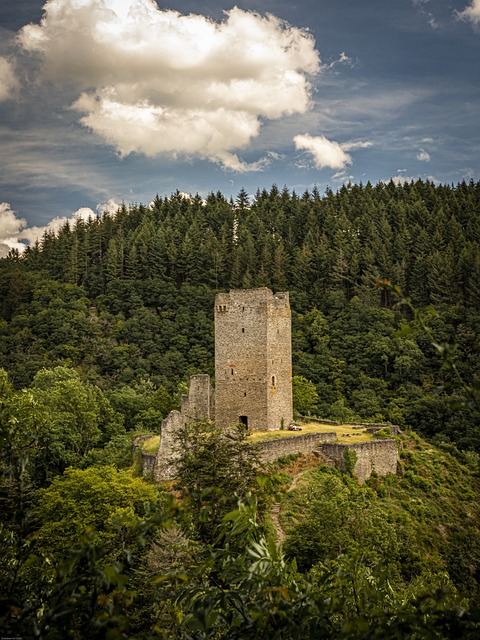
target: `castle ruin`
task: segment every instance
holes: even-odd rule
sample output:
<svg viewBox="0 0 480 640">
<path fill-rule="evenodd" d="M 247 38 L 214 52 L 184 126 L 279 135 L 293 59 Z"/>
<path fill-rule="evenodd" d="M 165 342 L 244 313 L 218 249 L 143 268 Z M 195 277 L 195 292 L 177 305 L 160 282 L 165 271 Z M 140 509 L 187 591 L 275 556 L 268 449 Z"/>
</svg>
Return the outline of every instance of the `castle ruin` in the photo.
<svg viewBox="0 0 480 640">
<path fill-rule="evenodd" d="M 240 423 L 250 430 L 277 430 L 287 426 L 293 419 L 292 380 L 291 317 L 288 292 L 273 293 L 267 288 L 247 290 L 234 290 L 216 295 L 215 304 L 215 390 L 211 385 L 209 375 L 199 374 L 190 377 L 188 395 L 182 396 L 181 411 L 172 411 L 162 423 L 160 444 L 157 455 L 142 454 L 143 473 L 152 473 L 156 480 L 161 481 L 175 479 L 176 463 L 179 453 L 176 441 L 178 431 L 186 424 L 214 420 L 219 426 L 226 428 Z M 396 472 L 398 452 L 395 440 L 387 439 L 349 445 L 336 444 L 336 432 L 280 438 L 258 443 L 260 458 L 266 463 L 283 456 L 297 453 L 320 452 L 328 462 L 344 469 L 344 453 L 346 449 L 355 451 L 356 459 L 354 473 L 361 483 L 374 471 L 382 475 Z M 388 425 L 370 425 L 377 430 Z"/>
</svg>

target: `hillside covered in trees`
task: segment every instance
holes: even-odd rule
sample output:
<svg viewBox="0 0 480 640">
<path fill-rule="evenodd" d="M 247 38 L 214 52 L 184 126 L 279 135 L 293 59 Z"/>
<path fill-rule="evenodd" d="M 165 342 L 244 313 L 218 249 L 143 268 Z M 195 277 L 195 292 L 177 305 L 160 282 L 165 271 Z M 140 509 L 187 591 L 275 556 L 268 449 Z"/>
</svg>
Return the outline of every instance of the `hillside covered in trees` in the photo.
<svg viewBox="0 0 480 640">
<path fill-rule="evenodd" d="M 178 194 L 144 205 L 123 206 L 116 214 L 66 227 L 20 254 L 13 252 L 0 263 L 0 635 L 30 638 L 187 639 L 365 640 L 477 638 L 480 630 L 480 436 L 478 386 L 480 367 L 480 183 L 440 186 L 420 181 L 409 184 L 352 185 L 321 195 L 315 191 L 300 196 L 274 187 L 250 199 L 243 190 L 233 202 L 216 193 L 205 199 Z M 217 291 L 261 286 L 290 291 L 293 325 L 293 362 L 298 410 L 337 420 L 388 421 L 401 425 L 399 474 L 370 478 L 364 485 L 308 456 L 292 456 L 260 469 L 254 448 L 243 430 L 234 437 L 207 423 L 180 434 L 180 475 L 173 487 L 143 480 L 132 456 L 132 438 L 141 433 L 159 433 L 162 418 L 176 405 L 191 373 L 213 373 L 213 302 Z M 278 522 L 286 537 L 282 548 L 276 545 L 271 516 L 273 505 L 281 505 Z"/>
<path fill-rule="evenodd" d="M 293 373 L 314 382 L 319 399 L 308 410 L 325 418 L 391 422 L 414 429 L 428 437 L 455 443 L 459 448 L 480 451 L 478 412 L 468 404 L 456 380 L 457 374 L 432 342 L 450 345 L 448 352 L 466 386 L 476 387 L 480 366 L 480 183 L 437 186 L 429 182 L 347 185 L 336 192 L 296 194 L 274 186 L 250 198 L 242 189 L 234 202 L 212 193 L 206 200 L 177 193 L 168 198 L 157 198 L 149 205 L 122 206 L 118 213 L 64 227 L 57 235 L 46 234 L 40 243 L 0 261 L 0 365 L 6 369 L 15 388 L 28 386 L 43 367 L 69 366 L 105 392 L 115 408 L 123 414 L 128 428 L 154 423 L 174 405 L 179 391 L 192 372 L 213 373 L 213 302 L 216 291 L 264 286 L 290 292 L 293 317 Z M 431 330 L 430 338 L 412 322 L 412 312 L 387 288 L 375 288 L 377 278 L 398 285 L 418 310 L 434 306 L 422 316 Z M 403 322 L 410 322 L 409 331 L 398 331 Z"/>
</svg>

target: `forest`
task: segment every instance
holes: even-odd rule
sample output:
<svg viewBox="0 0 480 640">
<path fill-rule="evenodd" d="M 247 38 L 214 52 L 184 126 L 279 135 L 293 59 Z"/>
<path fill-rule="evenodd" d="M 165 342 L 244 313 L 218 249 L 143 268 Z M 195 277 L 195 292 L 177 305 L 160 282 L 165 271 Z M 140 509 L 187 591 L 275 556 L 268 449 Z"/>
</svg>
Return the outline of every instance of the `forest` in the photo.
<svg viewBox="0 0 480 640">
<path fill-rule="evenodd" d="M 439 185 L 421 180 L 409 183 L 350 184 L 321 194 L 315 189 L 301 194 L 274 186 L 251 197 L 242 189 L 234 201 L 214 192 L 205 199 L 178 193 L 143 204 L 124 205 L 115 213 L 65 226 L 56 234 L 48 233 L 36 244 L 0 260 L 0 482 L 2 559 L 0 563 L 2 635 L 42 638 L 478 638 L 480 619 L 480 538 L 478 492 L 480 488 L 480 182 Z M 352 477 L 299 458 L 284 460 L 259 473 L 254 451 L 242 437 L 232 445 L 211 425 L 201 425 L 184 450 L 184 472 L 174 491 L 142 480 L 132 458 L 131 442 L 136 435 L 159 432 L 162 419 L 177 405 L 192 373 L 213 373 L 213 305 L 216 292 L 261 286 L 290 291 L 296 411 L 338 421 L 387 422 L 401 426 L 399 476 L 371 479 L 361 488 Z M 286 539 L 281 549 L 276 546 L 268 511 L 275 500 L 281 500 Z M 287 488 L 300 473 L 301 479 L 293 492 Z M 240 472 L 236 452 L 241 452 L 244 466 Z"/>
</svg>

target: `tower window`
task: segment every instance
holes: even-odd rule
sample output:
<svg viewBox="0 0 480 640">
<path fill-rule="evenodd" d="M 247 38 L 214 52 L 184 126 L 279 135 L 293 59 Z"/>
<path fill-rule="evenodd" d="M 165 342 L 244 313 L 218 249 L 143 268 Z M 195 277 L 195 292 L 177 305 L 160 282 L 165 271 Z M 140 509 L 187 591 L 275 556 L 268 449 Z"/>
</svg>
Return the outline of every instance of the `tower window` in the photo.
<svg viewBox="0 0 480 640">
<path fill-rule="evenodd" d="M 235 369 L 231 368 L 231 375 L 234 375 L 234 370 Z"/>
<path fill-rule="evenodd" d="M 275 386 L 275 376 L 272 376 L 272 380 L 271 382 L 272 386 Z"/>
<path fill-rule="evenodd" d="M 242 328 L 242 333 L 245 333 L 245 328 Z"/>
</svg>

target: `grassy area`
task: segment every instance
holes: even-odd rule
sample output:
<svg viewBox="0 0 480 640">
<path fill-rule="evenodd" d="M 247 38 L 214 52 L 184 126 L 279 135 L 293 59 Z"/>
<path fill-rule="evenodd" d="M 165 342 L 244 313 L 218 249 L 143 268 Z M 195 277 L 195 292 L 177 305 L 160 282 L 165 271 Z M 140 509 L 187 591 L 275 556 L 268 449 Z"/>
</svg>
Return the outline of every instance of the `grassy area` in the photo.
<svg viewBox="0 0 480 640">
<path fill-rule="evenodd" d="M 153 436 L 147 440 L 143 441 L 142 446 L 145 453 L 152 454 L 156 454 L 158 451 L 160 440 L 160 435 L 156 435 L 158 436 Z"/>
<path fill-rule="evenodd" d="M 306 423 L 299 425 L 303 431 L 290 431 L 286 430 L 270 431 L 256 431 L 251 433 L 249 440 L 255 442 L 269 440 L 286 437 L 293 437 L 305 434 L 314 433 L 328 433 L 335 432 L 337 435 L 337 441 L 341 443 L 347 443 L 364 442 L 373 439 L 372 434 L 366 433 L 364 428 L 356 429 L 349 425 L 327 425 L 315 423 Z"/>
<path fill-rule="evenodd" d="M 373 439 L 372 434 L 366 433 L 364 428 L 355 429 L 350 425 L 327 425 L 315 423 L 298 424 L 302 430 L 300 431 L 277 430 L 279 431 L 256 431 L 250 432 L 249 442 L 257 442 L 287 437 L 294 437 L 305 434 L 314 433 L 328 433 L 335 432 L 337 435 L 337 441 L 341 443 L 347 443 L 364 442 Z M 143 450 L 147 453 L 153 454 L 158 452 L 160 440 L 160 435 L 149 438 L 142 443 Z"/>
</svg>

